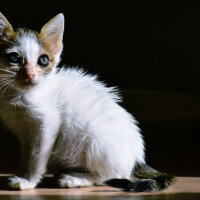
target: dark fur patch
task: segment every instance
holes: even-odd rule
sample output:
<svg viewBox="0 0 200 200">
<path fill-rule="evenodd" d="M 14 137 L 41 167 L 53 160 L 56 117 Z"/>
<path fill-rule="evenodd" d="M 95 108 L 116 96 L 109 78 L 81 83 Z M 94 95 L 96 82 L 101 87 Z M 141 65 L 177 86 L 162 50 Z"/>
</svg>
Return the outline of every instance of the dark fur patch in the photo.
<svg viewBox="0 0 200 200">
<path fill-rule="evenodd" d="M 145 164 L 137 164 L 135 168 L 135 173 L 136 177 L 141 178 L 140 180 L 130 181 L 132 180 L 124 179 L 114 179 L 108 180 L 104 183 L 110 186 L 120 188 L 126 191 L 133 192 L 148 192 L 164 190 L 165 189 L 175 181 L 175 178 L 172 176 L 165 173 L 158 172 L 158 171 Z"/>
<path fill-rule="evenodd" d="M 110 186 L 124 189 L 125 188 L 129 188 L 132 182 L 130 180 L 126 179 L 111 179 L 106 181 L 105 180 L 105 184 L 109 185 Z"/>
</svg>

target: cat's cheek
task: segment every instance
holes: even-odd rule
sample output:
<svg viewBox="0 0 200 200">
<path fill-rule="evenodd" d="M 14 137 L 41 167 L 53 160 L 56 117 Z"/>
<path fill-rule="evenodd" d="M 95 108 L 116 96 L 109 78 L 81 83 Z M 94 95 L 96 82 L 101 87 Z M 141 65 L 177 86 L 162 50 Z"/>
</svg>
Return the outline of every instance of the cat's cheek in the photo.
<svg viewBox="0 0 200 200">
<path fill-rule="evenodd" d="M 10 177 L 8 181 L 9 187 L 15 190 L 25 190 L 32 189 L 36 187 L 36 184 L 34 182 L 30 182 L 29 180 L 19 177 L 15 176 L 14 177 Z"/>
</svg>

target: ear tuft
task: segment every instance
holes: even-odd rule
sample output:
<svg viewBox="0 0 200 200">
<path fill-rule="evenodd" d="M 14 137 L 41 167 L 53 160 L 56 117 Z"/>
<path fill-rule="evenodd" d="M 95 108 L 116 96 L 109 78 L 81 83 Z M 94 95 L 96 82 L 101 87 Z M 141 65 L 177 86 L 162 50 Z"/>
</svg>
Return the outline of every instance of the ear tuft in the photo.
<svg viewBox="0 0 200 200">
<path fill-rule="evenodd" d="M 5 34 L 7 36 L 9 36 L 9 34 L 13 33 L 13 29 L 11 25 L 2 13 L 0 11 L 0 37 L 1 37 Z"/>
<path fill-rule="evenodd" d="M 62 49 L 62 43 L 64 28 L 64 15 L 61 13 L 52 18 L 48 23 L 47 23 L 43 26 L 39 35 L 42 41 L 48 48 L 53 54 L 57 55 L 61 53 Z"/>
</svg>

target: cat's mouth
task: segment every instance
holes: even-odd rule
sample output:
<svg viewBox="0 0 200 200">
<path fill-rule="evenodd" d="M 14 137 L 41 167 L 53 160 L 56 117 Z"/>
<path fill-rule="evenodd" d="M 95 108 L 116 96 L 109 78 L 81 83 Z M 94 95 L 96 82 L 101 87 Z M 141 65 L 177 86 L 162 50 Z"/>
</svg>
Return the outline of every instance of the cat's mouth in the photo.
<svg viewBox="0 0 200 200">
<path fill-rule="evenodd" d="M 36 83 L 37 82 L 33 79 L 26 78 L 22 80 L 21 79 L 21 83 L 25 85 L 35 85 Z"/>
<path fill-rule="evenodd" d="M 29 88 L 34 86 L 35 84 L 36 86 L 37 81 L 32 79 L 33 80 L 31 80 L 27 78 L 23 79 L 17 80 L 16 85 L 19 89 L 25 89 L 25 90 L 29 89 Z"/>
</svg>

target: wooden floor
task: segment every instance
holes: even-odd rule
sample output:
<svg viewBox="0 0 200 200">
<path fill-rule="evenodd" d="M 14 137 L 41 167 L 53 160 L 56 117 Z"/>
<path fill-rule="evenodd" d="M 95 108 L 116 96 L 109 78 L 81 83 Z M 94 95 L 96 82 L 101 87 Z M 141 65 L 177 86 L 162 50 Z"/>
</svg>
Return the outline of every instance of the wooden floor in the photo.
<svg viewBox="0 0 200 200">
<path fill-rule="evenodd" d="M 180 200 L 200 200 L 200 177 L 177 177 L 177 180 L 175 184 L 171 186 L 166 190 L 161 192 L 145 193 L 130 193 L 124 192 L 120 190 L 109 187 L 101 186 L 103 187 L 76 188 L 78 189 L 60 189 L 55 186 L 53 177 L 49 176 L 45 177 L 43 183 L 39 185 L 38 189 L 23 191 L 11 191 L 7 188 L 6 183 L 7 185 L 7 179 L 8 175 L 0 175 L 0 200 L 70 200 L 82 200 L 80 199 L 89 200 L 102 200 L 106 199 L 111 200 L 115 199 L 120 200 Z"/>
</svg>

